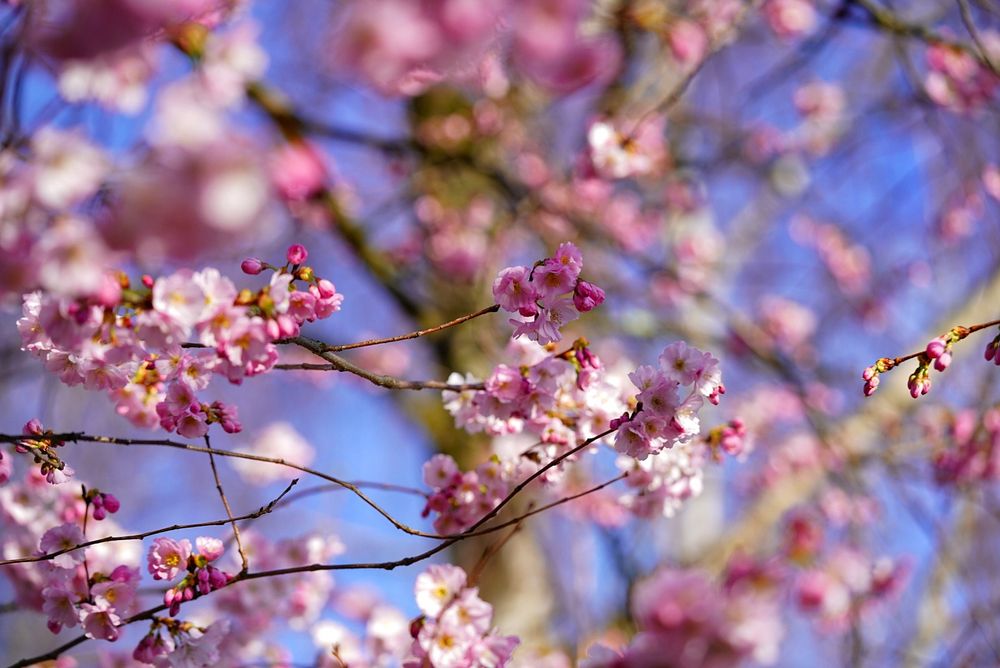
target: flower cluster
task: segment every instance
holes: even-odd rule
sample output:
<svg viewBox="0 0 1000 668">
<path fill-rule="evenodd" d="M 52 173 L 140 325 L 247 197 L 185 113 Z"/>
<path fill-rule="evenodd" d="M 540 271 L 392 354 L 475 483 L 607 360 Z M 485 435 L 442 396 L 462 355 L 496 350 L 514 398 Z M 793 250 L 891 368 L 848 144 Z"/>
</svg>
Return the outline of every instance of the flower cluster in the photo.
<svg viewBox="0 0 1000 668">
<path fill-rule="evenodd" d="M 1000 79 L 987 64 L 978 60 L 976 56 L 959 47 L 942 43 L 935 43 L 927 48 L 926 59 L 929 70 L 924 83 L 928 96 L 939 105 L 963 113 L 976 111 L 988 104 L 1000 86 Z M 992 30 L 986 30 L 979 36 L 988 57 L 995 62 L 1000 54 L 1000 34 Z"/>
<path fill-rule="evenodd" d="M 511 487 L 509 466 L 505 466 L 497 456 L 480 465 L 473 471 L 461 472 L 453 458 L 447 455 L 439 454 L 424 464 L 423 471 L 424 481 L 432 490 L 422 514 L 424 518 L 432 512 L 438 513 L 434 523 L 435 530 L 441 534 L 457 533 L 468 528 L 498 505 L 509 492 Z"/>
<path fill-rule="evenodd" d="M 812 31 L 818 22 L 817 12 L 811 0 L 767 0 L 762 7 L 762 13 L 769 26 L 774 33 L 783 38 L 794 38 L 802 36 Z"/>
<path fill-rule="evenodd" d="M 22 433 L 26 436 L 37 436 L 45 438 L 26 438 L 18 441 L 15 445 L 15 451 L 21 454 L 29 454 L 39 466 L 39 471 L 50 484 L 61 484 L 69 480 L 75 471 L 61 460 L 55 450 L 65 443 L 53 437 L 53 432 L 45 429 L 37 418 L 33 418 L 26 423 L 22 429 Z M 8 471 L 6 479 L 11 475 Z"/>
<path fill-rule="evenodd" d="M 542 347 L 528 344 L 510 346 L 520 362 L 517 366 L 502 364 L 495 367 L 481 390 L 443 391 L 444 406 L 454 418 L 457 426 L 473 433 L 484 431 L 492 435 L 527 433 L 536 435 L 542 443 L 560 448 L 594 436 L 626 408 L 624 393 L 619 383 L 605 372 L 599 358 L 588 348 L 586 340 L 580 339 L 564 352 L 549 355 Z M 448 381 L 455 383 L 474 382 L 474 378 L 453 374 Z"/>
<path fill-rule="evenodd" d="M 652 174 L 662 169 L 667 161 L 667 153 L 664 136 L 665 117 L 661 115 L 654 115 L 635 121 L 619 121 L 600 120 L 594 121 L 589 128 L 587 136 L 591 162 L 596 173 L 602 177 L 616 179 Z"/>
<path fill-rule="evenodd" d="M 133 612 L 137 598 L 136 593 L 139 580 L 139 570 L 123 565 L 119 566 L 106 575 L 101 572 L 91 572 L 89 585 L 84 575 L 81 582 L 80 574 L 84 569 L 75 563 L 72 568 L 57 571 L 58 575 L 50 576 L 47 586 L 42 590 L 43 610 L 48 617 L 48 628 L 54 633 L 58 633 L 65 627 L 82 626 L 87 637 L 113 641 L 118 639 L 123 619 Z M 82 541 L 83 537 L 76 525 L 64 525 L 48 531 L 42 540 L 42 549 L 57 549 L 71 542 Z"/>
<path fill-rule="evenodd" d="M 166 591 L 163 602 L 168 606 L 171 616 L 177 616 L 182 602 L 189 601 L 197 596 L 206 594 L 226 586 L 234 577 L 210 564 L 222 556 L 225 549 L 221 540 L 200 536 L 196 541 L 197 553 L 193 552 L 191 544 L 186 538 L 179 541 L 167 538 L 156 538 L 147 555 L 147 569 L 155 580 L 173 581 L 182 571 L 185 575 L 180 582 Z"/>
<path fill-rule="evenodd" d="M 554 93 L 569 93 L 614 72 L 622 56 L 616 41 L 605 35 L 581 38 L 580 23 L 588 17 L 587 4 L 578 0 L 485 0 L 470 5 L 461 0 L 446 0 L 425 6 L 398 0 L 352 0 L 339 7 L 338 33 L 333 37 L 335 62 L 385 94 L 417 95 L 446 78 L 474 81 L 488 93 L 502 94 L 508 86 L 499 62 L 508 62 L 531 80 Z M 509 56 L 497 57 L 496 48 L 483 48 L 487 44 L 509 44 Z M 501 43 L 496 37 L 501 30 L 507 35 Z"/>
<path fill-rule="evenodd" d="M 269 370 L 277 360 L 276 340 L 297 335 L 303 323 L 325 318 L 339 309 L 343 298 L 329 280 L 316 278 L 311 268 L 303 264 L 307 255 L 303 246 L 292 245 L 285 266 L 273 267 L 253 258 L 242 263 L 247 273 L 259 274 L 266 268 L 273 270 L 269 284 L 255 293 L 247 289 L 238 291 L 233 282 L 212 268 L 196 272 L 181 270 L 157 280 L 146 276 L 135 286 L 123 275 L 109 277 L 100 298 L 72 299 L 38 292 L 26 296 L 18 325 L 24 348 L 44 360 L 47 368 L 65 383 L 107 392 L 121 414 L 142 427 L 158 426 L 190 438 L 203 436 L 214 422 L 230 433 L 241 430 L 235 408 L 219 402 L 202 402 L 196 394 L 207 387 L 214 373 L 234 383 Z M 193 334 L 198 343 L 188 343 Z"/>
<path fill-rule="evenodd" d="M 1000 477 L 1000 409 L 993 407 L 984 412 L 980 420 L 973 410 L 960 411 L 943 422 L 947 425 L 941 435 L 941 443 L 932 456 L 931 461 L 936 482 L 942 485 L 957 485 L 991 481 Z"/>
<path fill-rule="evenodd" d="M 582 256 L 576 246 L 568 242 L 560 245 L 554 256 L 538 262 L 531 268 L 520 266 L 504 268 L 498 275 L 493 285 L 493 296 L 501 308 L 508 312 L 520 314 L 522 320 L 510 319 L 511 324 L 515 326 L 514 338 L 524 336 L 541 344 L 560 341 L 562 337 L 560 330 L 562 326 L 603 303 L 605 296 L 604 291 L 595 285 L 579 278 L 583 264 Z"/>
<path fill-rule="evenodd" d="M 204 627 L 167 617 L 154 617 L 149 631 L 140 641 L 132 655 L 135 660 L 142 663 L 154 665 L 158 668 L 199 668 L 214 665 L 220 660 L 222 644 L 225 640 L 229 630 L 229 622 L 223 619 Z"/>
<path fill-rule="evenodd" d="M 463 668 L 467 666 L 495 666 L 499 668 L 507 665 L 519 640 L 513 636 L 501 636 L 491 629 L 493 611 L 491 606 L 479 598 L 477 588 L 468 586 L 466 572 L 455 566 L 444 564 L 431 566 L 417 577 L 415 587 L 416 602 L 422 614 L 411 625 L 413 640 L 410 658 L 402 664 L 407 668 L 430 665 L 436 668 Z"/>
<path fill-rule="evenodd" d="M 909 577 L 910 569 L 908 560 L 883 557 L 874 560 L 854 549 L 846 547 L 837 547 L 819 564 L 800 573 L 794 585 L 797 603 L 802 610 L 815 617 L 817 624 L 823 629 L 833 631 L 844 629 L 883 605 L 902 589 Z"/>
<path fill-rule="evenodd" d="M 754 564 L 740 564 L 741 568 L 731 568 L 722 586 L 713 583 L 704 573 L 694 570 L 662 569 L 636 587 L 632 610 L 639 632 L 622 652 L 617 652 L 603 645 L 592 646 L 587 659 L 581 663 L 581 668 L 639 668 L 664 665 L 692 668 L 699 666 L 734 667 L 750 661 L 767 665 L 775 662 L 784 632 L 773 575 L 765 567 Z"/>
<path fill-rule="evenodd" d="M 612 424 L 616 426 L 615 449 L 621 453 L 640 461 L 667 448 L 690 440 L 700 433 L 700 424 L 697 413 L 706 399 L 716 405 L 725 389 L 722 383 L 718 360 L 711 355 L 689 346 L 682 341 L 666 346 L 659 358 L 659 368 L 642 365 L 628 376 L 639 391 L 635 398 L 641 408 L 631 415 L 625 414 Z M 681 389 L 690 386 L 685 396 L 681 398 Z"/>
<path fill-rule="evenodd" d="M 123 533 L 122 529 L 110 518 L 87 527 L 88 508 L 99 497 L 108 513 L 117 503 L 115 496 L 91 490 L 82 492 L 77 486 L 48 484 L 38 469 L 27 470 L 24 480 L 3 485 L 0 489 L 0 554 L 7 559 L 42 557 L 41 561 L 7 565 L 2 571 L 12 586 L 16 603 L 24 609 L 42 612 L 47 618 L 48 628 L 55 634 L 68 627 L 82 627 L 87 637 L 116 640 L 121 622 L 133 612 L 137 602 L 138 568 L 138 549 L 129 543 L 100 543 L 86 547 L 77 547 L 89 540 L 96 540 Z"/>
</svg>

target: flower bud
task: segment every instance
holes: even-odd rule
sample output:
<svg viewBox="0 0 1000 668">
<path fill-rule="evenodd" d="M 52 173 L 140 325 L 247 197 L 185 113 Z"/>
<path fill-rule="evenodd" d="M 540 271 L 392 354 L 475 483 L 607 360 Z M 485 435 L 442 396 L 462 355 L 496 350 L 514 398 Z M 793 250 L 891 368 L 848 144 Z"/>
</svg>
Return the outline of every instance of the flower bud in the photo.
<svg viewBox="0 0 1000 668">
<path fill-rule="evenodd" d="M 243 260 L 241 264 L 241 268 L 243 272 L 249 275 L 258 275 L 264 270 L 265 266 L 263 262 L 259 259 L 250 257 Z"/>
<path fill-rule="evenodd" d="M 288 249 L 286 254 L 287 260 L 291 263 L 296 265 L 304 263 L 308 257 L 308 253 L 304 246 L 300 244 L 292 244 Z"/>
</svg>

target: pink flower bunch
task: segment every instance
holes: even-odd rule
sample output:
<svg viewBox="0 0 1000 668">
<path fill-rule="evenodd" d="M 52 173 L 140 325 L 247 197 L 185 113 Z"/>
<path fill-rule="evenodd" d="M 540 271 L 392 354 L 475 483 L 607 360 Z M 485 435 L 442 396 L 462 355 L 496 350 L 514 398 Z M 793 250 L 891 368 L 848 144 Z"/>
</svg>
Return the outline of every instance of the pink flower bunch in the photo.
<svg viewBox="0 0 1000 668">
<path fill-rule="evenodd" d="M 941 485 L 952 485 L 975 484 L 1000 479 L 1000 409 L 993 407 L 984 412 L 980 420 L 972 410 L 959 411 L 949 420 L 940 446 L 932 456 L 931 462 L 936 482 Z"/>
<path fill-rule="evenodd" d="M 771 339 L 772 345 L 788 354 L 807 358 L 812 353 L 809 345 L 817 326 L 817 316 L 807 307 L 797 302 L 775 295 L 767 295 L 761 301 L 759 307 L 761 328 Z"/>
<path fill-rule="evenodd" d="M 716 405 L 724 392 L 718 360 L 711 355 L 689 346 L 683 342 L 675 342 L 664 349 L 659 358 L 659 367 L 641 366 L 628 376 L 639 391 L 635 398 L 641 408 L 632 415 L 624 415 L 617 423 L 615 450 L 640 461 L 665 449 L 690 440 L 700 433 L 700 423 L 696 414 L 706 399 Z M 689 386 L 687 394 L 681 399 L 681 389 Z"/>
<path fill-rule="evenodd" d="M 63 627 L 82 626 L 87 637 L 115 641 L 120 633 L 118 627 L 122 625 L 123 619 L 133 612 L 136 604 L 139 574 L 137 569 L 122 565 L 117 567 L 108 575 L 98 572 L 91 572 L 89 585 L 83 576 L 83 567 L 69 571 L 58 571 L 50 577 L 47 585 L 42 591 L 44 612 L 48 617 L 48 629 L 54 633 L 59 633 Z"/>
<path fill-rule="evenodd" d="M 600 288 L 579 278 L 583 264 L 582 255 L 573 243 L 567 242 L 560 245 L 554 256 L 538 262 L 531 268 L 520 266 L 504 268 L 498 275 L 493 285 L 493 296 L 497 303 L 506 311 L 519 314 L 522 320 L 511 319 L 510 323 L 515 326 L 514 338 L 524 336 L 541 344 L 560 341 L 562 326 L 603 303 L 606 294 Z"/>
<path fill-rule="evenodd" d="M 495 220 L 495 203 L 485 196 L 474 196 L 463 206 L 446 206 L 436 197 L 425 195 L 419 199 L 415 207 L 415 213 L 422 224 L 421 228 L 425 237 L 423 241 L 426 257 L 438 268 L 449 275 L 471 279 L 480 271 L 490 247 L 490 231 Z"/>
<path fill-rule="evenodd" d="M 246 581 L 235 587 L 223 589 L 212 596 L 215 607 L 231 621 L 230 636 L 236 644 L 248 645 L 268 632 L 283 621 L 297 628 L 306 628 L 318 622 L 334 591 L 334 580 L 330 572 L 305 572 L 287 576 Z M 254 530 L 243 533 L 244 550 L 251 556 L 254 570 L 269 570 L 296 567 L 319 563 L 328 563 L 345 550 L 344 544 L 333 534 L 315 532 L 273 542 Z M 228 565 L 233 568 L 240 568 L 236 555 L 231 553 Z"/>
<path fill-rule="evenodd" d="M 718 452 L 720 450 L 731 456 L 740 457 L 745 456 L 752 448 L 752 444 L 748 438 L 748 432 L 745 424 L 741 418 L 734 418 L 729 423 L 713 428 L 705 438 L 716 460 L 722 459 Z"/>
<path fill-rule="evenodd" d="M 580 664 L 582 668 L 645 668 L 649 666 L 676 666 L 680 668 L 707 666 L 722 668 L 740 666 L 749 661 L 766 665 L 776 662 L 784 631 L 775 587 L 763 577 L 730 577 L 724 587 L 716 585 L 701 571 L 663 568 L 637 586 L 633 600 L 633 613 L 639 632 L 620 653 L 600 645 L 591 648 L 588 658 Z"/>
<path fill-rule="evenodd" d="M 893 598 L 904 587 L 910 576 L 910 563 L 906 558 L 894 559 L 887 557 L 873 559 L 852 548 L 838 547 L 819 564 L 799 574 L 794 585 L 795 598 L 800 608 L 812 616 L 821 629 L 834 632 L 846 630 L 852 624 L 871 615 Z"/>
<path fill-rule="evenodd" d="M 457 426 L 473 433 L 484 432 L 492 435 L 529 433 L 537 436 L 542 443 L 559 449 L 594 436 L 626 408 L 623 392 L 616 379 L 606 374 L 598 357 L 588 348 L 583 340 L 578 340 L 569 350 L 550 356 L 542 348 L 529 343 L 512 343 L 511 347 L 521 360 L 517 366 L 501 364 L 494 368 L 483 390 L 443 391 L 444 406 L 453 417 Z M 448 380 L 453 383 L 470 382 L 475 379 L 454 374 Z"/>
<path fill-rule="evenodd" d="M 804 511 L 796 511 L 791 514 L 784 528 L 784 544 L 782 550 L 783 556 L 793 563 L 802 564 L 810 564 L 818 556 L 822 548 L 824 537 L 823 525 L 815 514 Z"/>
<path fill-rule="evenodd" d="M 997 334 L 987 345 L 984 351 L 984 357 L 986 361 L 993 362 L 996 366 L 1000 366 L 1000 334 Z"/>
<path fill-rule="evenodd" d="M 929 70 L 925 78 L 924 84 L 928 96 L 939 105 L 961 113 L 975 112 L 989 103 L 1000 86 L 1000 80 L 985 63 L 981 63 L 974 55 L 962 49 L 946 44 L 938 43 L 927 47 L 926 58 Z M 1000 34 L 993 30 L 983 30 L 979 38 L 994 63 L 1000 56 Z"/>
<path fill-rule="evenodd" d="M 288 249 L 286 265 L 276 268 L 252 257 L 243 263 L 244 272 L 258 275 L 266 268 L 273 270 L 269 284 L 255 293 L 245 290 L 238 292 L 234 284 L 213 268 L 197 272 L 182 270 L 157 280 L 144 276 L 140 286 L 134 286 L 122 275 L 115 280 L 116 291 L 99 303 L 93 299 L 71 299 L 36 292 L 25 296 L 18 326 L 24 348 L 44 360 L 47 368 L 68 385 L 83 384 L 86 388 L 106 391 L 117 405 L 118 412 L 140 426 L 164 428 L 190 438 L 203 436 L 214 422 L 230 433 L 241 430 L 235 407 L 218 402 L 202 402 L 196 393 L 207 388 L 212 374 L 224 375 L 232 384 L 270 370 L 277 359 L 276 340 L 297 335 L 303 324 L 330 316 L 340 308 L 343 298 L 329 280 L 317 278 L 305 263 L 307 250 L 297 244 Z M 196 348 L 184 346 L 193 335 L 198 340 Z"/>
<path fill-rule="evenodd" d="M 493 611 L 491 606 L 479 598 L 477 588 L 468 586 L 466 573 L 456 566 L 442 564 L 430 566 L 417 577 L 415 585 L 416 602 L 422 614 L 411 625 L 413 640 L 410 658 L 403 662 L 404 668 L 418 668 L 429 664 L 438 668 L 463 668 L 467 666 L 495 666 L 499 668 L 508 665 L 519 640 L 513 636 L 501 636 L 491 629 Z"/>
<path fill-rule="evenodd" d="M 158 668 L 191 668 L 215 665 L 222 657 L 222 647 L 229 633 L 229 622 L 225 620 L 216 621 L 206 627 L 201 627 L 189 622 L 183 622 L 175 619 L 154 617 L 148 633 L 140 640 L 131 657 L 142 663 L 154 665 Z"/>
<path fill-rule="evenodd" d="M 607 35 L 583 36 L 579 25 L 587 18 L 588 6 L 581 0 L 489 0 L 475 3 L 459 0 L 414 4 L 398 0 L 354 1 L 341 7 L 333 57 L 338 64 L 386 94 L 416 95 L 446 78 L 464 80 L 477 77 L 484 91 L 496 93 L 497 69 L 501 60 L 495 52 L 499 46 L 506 60 L 534 82 L 555 93 L 566 94 L 613 74 L 622 56 L 616 41 Z"/>
<path fill-rule="evenodd" d="M 108 514 L 115 514 L 120 508 L 120 501 L 113 494 L 101 492 L 96 489 L 88 489 L 84 495 L 84 501 L 93 508 L 92 515 L 95 520 L 100 521 L 106 519 Z"/>
<path fill-rule="evenodd" d="M 663 449 L 640 460 L 627 455 L 621 455 L 616 460 L 617 468 L 629 474 L 625 481 L 630 490 L 618 498 L 619 503 L 635 516 L 644 518 L 673 517 L 686 500 L 700 495 L 704 488 L 704 468 L 706 461 L 706 449 L 702 444 L 692 440 L 676 442 L 672 447 Z"/>
<path fill-rule="evenodd" d="M 665 168 L 668 157 L 665 141 L 665 116 L 657 114 L 636 120 L 623 119 L 609 120 L 600 118 L 591 124 L 587 136 L 590 161 L 597 174 L 605 178 L 617 179 L 653 174 Z"/>
<path fill-rule="evenodd" d="M 872 276 L 871 255 L 867 248 L 860 244 L 854 243 L 839 226 L 831 223 L 823 223 L 804 217 L 798 217 L 792 222 L 791 231 L 793 237 L 798 243 L 815 249 L 824 266 L 844 294 L 850 296 L 860 296 L 868 291 Z"/>
<path fill-rule="evenodd" d="M 224 549 L 222 541 L 207 537 L 200 537 L 196 539 L 197 552 L 193 551 L 190 541 L 185 539 L 178 541 L 162 537 L 154 540 L 147 554 L 147 569 L 154 579 L 170 581 L 176 578 L 178 574 L 184 573 L 184 577 L 179 583 L 168 589 L 164 596 L 164 602 L 169 608 L 172 617 L 178 614 L 181 603 L 222 588 L 232 580 L 233 576 L 211 565 L 215 561 L 222 556 Z"/>
<path fill-rule="evenodd" d="M 510 478 L 511 473 L 496 456 L 480 465 L 473 471 L 461 472 L 453 458 L 449 455 L 437 454 L 423 465 L 423 480 L 432 490 L 421 516 L 426 517 L 432 512 L 437 513 L 434 522 L 435 531 L 442 534 L 458 533 L 468 528 L 498 505 L 509 492 L 512 485 Z"/>
<path fill-rule="evenodd" d="M 793 38 L 802 36 L 812 31 L 816 25 L 818 20 L 817 11 L 810 0 L 767 0 L 762 7 L 762 13 L 772 31 L 781 38 Z"/>
<path fill-rule="evenodd" d="M 47 438 L 27 438 L 17 441 L 14 447 L 16 453 L 23 454 L 30 454 L 36 461 L 40 462 L 39 472 L 51 484 L 61 484 L 66 482 L 74 475 L 75 471 L 60 459 L 55 449 L 64 445 L 64 442 L 51 437 L 54 432 L 45 429 L 37 418 L 31 418 L 22 429 L 22 433 L 26 436 L 43 436 Z"/>
<path fill-rule="evenodd" d="M 105 152 L 93 144 L 79 131 L 43 127 L 33 135 L 24 152 L 0 151 L 0 201 L 3 209 L 4 233 L 0 243 L 0 298 L 6 300 L 27 291 L 39 289 L 70 298 L 97 297 L 106 289 L 105 269 L 116 261 L 116 256 L 101 237 L 90 220 L 81 214 L 81 205 L 89 202 L 101 186 L 109 172 L 111 161 Z"/>
<path fill-rule="evenodd" d="M 798 148 L 818 157 L 826 155 L 843 132 L 847 122 L 846 108 L 847 104 L 846 95 L 842 87 L 838 84 L 817 80 L 799 87 L 794 93 L 793 100 L 796 108 L 804 118 L 803 122 L 789 133 L 790 146 Z"/>
</svg>

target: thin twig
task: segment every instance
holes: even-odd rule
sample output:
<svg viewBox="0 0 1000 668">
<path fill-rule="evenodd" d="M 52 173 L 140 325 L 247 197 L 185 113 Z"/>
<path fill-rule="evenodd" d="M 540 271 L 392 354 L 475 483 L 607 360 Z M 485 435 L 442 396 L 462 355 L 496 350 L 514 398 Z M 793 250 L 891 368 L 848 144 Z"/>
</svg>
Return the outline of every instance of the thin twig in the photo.
<svg viewBox="0 0 1000 668">
<path fill-rule="evenodd" d="M 222 526 L 233 522 L 254 520 L 271 512 L 299 480 L 294 478 L 280 495 L 266 505 L 252 512 L 238 517 L 209 521 L 185 524 L 176 524 L 135 534 L 112 536 L 87 541 L 71 547 L 40 555 L 11 559 L 0 561 L 0 566 L 15 564 L 46 561 L 51 560 L 66 553 L 96 545 L 105 543 L 127 541 L 140 541 L 151 536 L 174 531 L 215 526 Z"/>
<path fill-rule="evenodd" d="M 497 312 L 501 307 L 497 304 L 490 306 L 452 320 L 437 326 L 387 338 L 371 339 L 350 344 L 336 345 L 326 345 L 325 350 L 329 352 L 337 352 L 413 339 L 438 332 L 463 323 L 486 314 Z"/>
<path fill-rule="evenodd" d="M 614 431 L 610 429 L 589 439 L 552 461 L 520 484 L 492 511 L 475 523 L 469 530 L 420 553 L 392 561 L 333 564 L 311 564 L 251 573 L 246 571 L 236 575 L 228 586 L 232 586 L 244 581 L 301 573 L 321 571 L 350 570 L 392 570 L 422 561 L 444 550 L 464 538 L 479 535 L 476 530 L 493 517 L 524 487 L 554 465 Z M 22 659 L 12 664 L 7 668 L 26 668 L 42 662 L 56 659 L 65 652 L 87 641 L 87 635 L 81 635 L 56 648 L 38 656 Z M 149 619 L 157 613 L 168 608 L 164 605 L 158 605 L 126 619 L 120 626 L 124 626 L 139 621 Z M 586 492 L 575 495 L 571 498 L 576 498 L 611 484 L 612 480 Z M 543 511 L 544 507 L 529 512 L 525 517 Z M 520 523 L 524 517 L 513 520 Z M 224 451 L 214 450 L 216 455 Z M 9 437 L 0 436 L 0 441 Z M 506 524 L 491 529 L 503 528 Z"/>
<path fill-rule="evenodd" d="M 975 25 L 971 10 L 967 0 L 957 0 L 962 21 L 979 52 L 982 60 L 993 73 L 993 74 L 1000 78 L 1000 66 L 994 63 L 988 50 L 981 39 L 979 32 Z"/>
<path fill-rule="evenodd" d="M 360 377 L 380 387 L 396 390 L 421 390 L 428 389 L 453 391 L 457 392 L 484 389 L 484 385 L 480 383 L 453 384 L 436 380 L 423 381 L 399 379 L 392 376 L 376 374 L 362 368 L 344 358 L 329 351 L 329 346 L 323 342 L 302 336 L 292 337 L 281 342 L 295 344 L 326 360 L 330 366 L 330 370 L 350 373 Z M 317 370 L 315 366 L 294 365 L 290 367 L 308 370 Z"/>
<path fill-rule="evenodd" d="M 233 530 L 233 534 L 237 545 L 237 549 L 241 559 L 241 572 L 245 572 L 249 570 L 248 560 L 242 542 L 238 526 L 234 518 L 229 501 L 226 495 L 219 475 L 217 469 L 209 435 L 206 432 L 204 439 L 213 476 L 217 490 Z"/>
</svg>

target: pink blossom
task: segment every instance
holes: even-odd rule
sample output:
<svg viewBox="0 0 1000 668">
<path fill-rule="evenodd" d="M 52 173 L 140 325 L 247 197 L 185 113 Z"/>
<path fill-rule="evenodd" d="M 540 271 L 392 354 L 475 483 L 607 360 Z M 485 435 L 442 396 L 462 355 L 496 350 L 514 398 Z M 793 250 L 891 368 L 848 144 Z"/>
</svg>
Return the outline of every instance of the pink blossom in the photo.
<svg viewBox="0 0 1000 668">
<path fill-rule="evenodd" d="M 284 144 L 273 152 L 269 163 L 271 179 L 280 196 L 289 201 L 305 201 L 321 192 L 329 177 L 325 162 L 319 150 L 310 143 L 303 141 L 297 141 Z"/>
<path fill-rule="evenodd" d="M 703 28 L 697 22 L 681 19 L 670 25 L 667 34 L 667 41 L 672 54 L 677 61 L 689 67 L 696 65 L 703 59 L 709 47 L 708 38 Z"/>
<path fill-rule="evenodd" d="M 577 283 L 574 291 L 573 300 L 574 305 L 579 312 L 589 312 L 604 302 L 605 298 L 605 292 L 596 285 L 582 280 Z"/>
<path fill-rule="evenodd" d="M 200 555 L 210 562 L 219 558 L 224 552 L 224 545 L 222 541 L 216 538 L 208 537 L 198 537 L 196 540 L 196 546 Z"/>
<path fill-rule="evenodd" d="M 122 624 L 122 619 L 108 600 L 103 598 L 96 598 L 94 604 L 86 603 L 80 604 L 81 623 L 85 631 L 85 635 L 89 638 L 116 641 L 120 633 L 117 627 Z"/>
<path fill-rule="evenodd" d="M 77 607 L 81 600 L 81 597 L 69 579 L 62 578 L 54 581 L 42 590 L 42 596 L 44 600 L 42 610 L 48 618 L 48 628 L 56 634 L 64 627 L 76 627 L 80 621 L 80 615 Z"/>
<path fill-rule="evenodd" d="M 466 573 L 460 568 L 447 564 L 437 564 L 429 567 L 424 572 L 417 576 L 415 587 L 416 602 L 421 611 L 430 617 L 437 617 L 444 609 L 466 585 Z"/>
<path fill-rule="evenodd" d="M 535 303 L 539 296 L 533 284 L 530 280 L 531 273 L 528 268 L 520 266 L 506 268 L 499 272 L 493 284 L 493 296 L 496 301 L 505 311 L 516 312 L 527 310 L 531 312 L 537 310 Z"/>
<path fill-rule="evenodd" d="M 43 534 L 39 543 L 39 549 L 45 554 L 71 549 L 85 541 L 84 535 L 80 527 L 74 523 L 66 523 L 48 530 Z M 51 560 L 58 567 L 67 569 L 72 568 L 84 560 L 84 549 L 70 551 Z"/>
<path fill-rule="evenodd" d="M 597 120 L 591 125 L 587 135 L 591 160 L 597 173 L 608 178 L 618 179 L 649 174 L 653 173 L 662 167 L 667 157 L 664 136 L 665 117 L 661 115 L 654 115 L 636 121 L 627 119 L 613 120 Z"/>
<path fill-rule="evenodd" d="M 812 31 L 817 22 L 817 13 L 810 0 L 767 0 L 762 9 L 764 16 L 772 30 L 781 37 L 788 38 L 800 36 Z"/>
<path fill-rule="evenodd" d="M 154 539 L 147 556 L 148 570 L 155 580 L 173 580 L 179 572 L 187 568 L 188 560 L 191 555 L 191 544 L 186 538 L 178 541 L 163 537 Z"/>
</svg>

